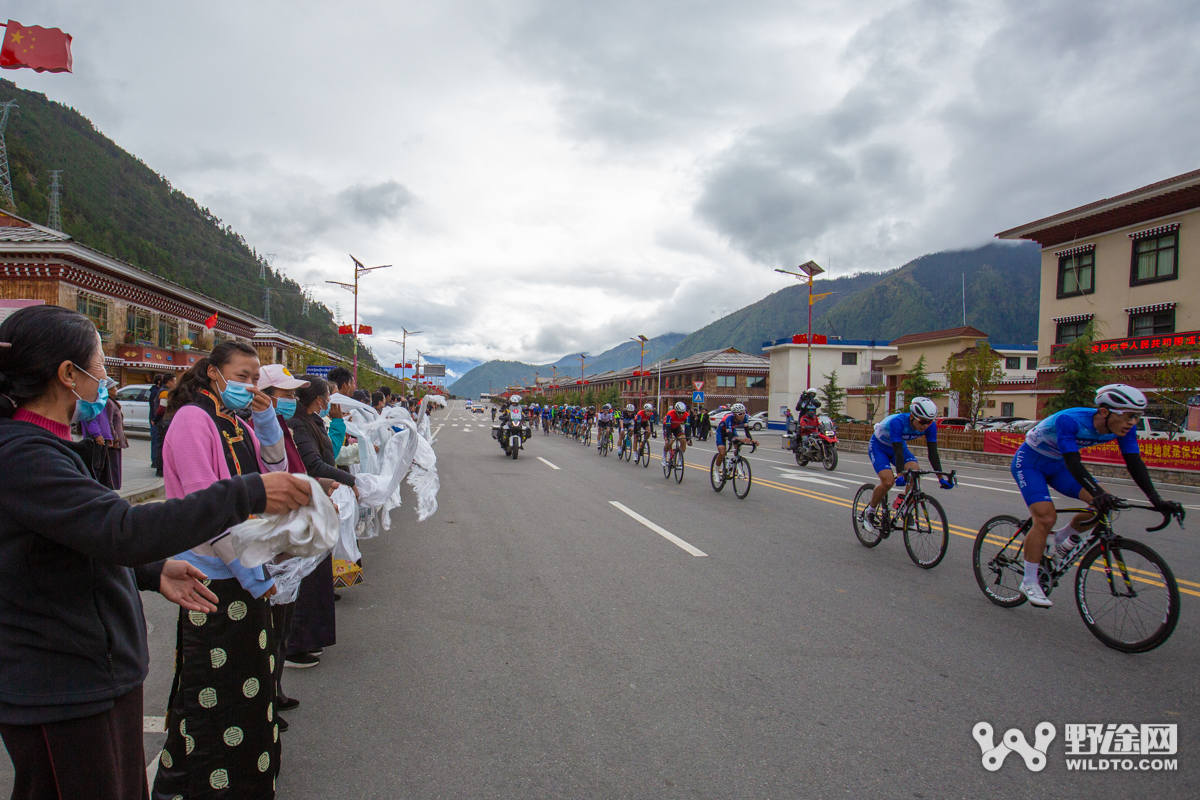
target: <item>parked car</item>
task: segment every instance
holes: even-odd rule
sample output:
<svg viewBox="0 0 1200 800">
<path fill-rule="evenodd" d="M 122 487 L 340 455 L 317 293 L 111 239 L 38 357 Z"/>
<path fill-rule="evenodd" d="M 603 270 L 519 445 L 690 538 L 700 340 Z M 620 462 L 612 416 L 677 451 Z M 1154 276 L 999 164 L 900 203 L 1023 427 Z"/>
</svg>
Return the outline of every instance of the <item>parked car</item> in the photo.
<svg viewBox="0 0 1200 800">
<path fill-rule="evenodd" d="M 1200 432 L 1184 430 L 1174 423 L 1162 417 L 1151 416 L 1141 418 L 1136 426 L 1138 439 L 1172 439 L 1178 441 L 1200 441 Z"/>
<path fill-rule="evenodd" d="M 999 429 L 1006 432 L 1021 433 L 1026 433 L 1038 424 L 1038 420 L 1017 420 L 1006 425 Z"/>
<path fill-rule="evenodd" d="M 970 426 L 972 421 L 968 418 L 960 417 L 941 417 L 936 420 L 937 428 L 944 430 L 965 430 Z"/>
<path fill-rule="evenodd" d="M 115 398 L 122 410 L 124 418 L 124 427 L 128 429 L 148 432 L 150 428 L 149 421 L 149 400 L 153 386 L 149 384 L 136 384 L 123 387 L 116 391 Z"/>
<path fill-rule="evenodd" d="M 756 431 L 765 429 L 767 426 L 767 412 L 763 411 L 749 416 L 751 430 Z"/>
</svg>

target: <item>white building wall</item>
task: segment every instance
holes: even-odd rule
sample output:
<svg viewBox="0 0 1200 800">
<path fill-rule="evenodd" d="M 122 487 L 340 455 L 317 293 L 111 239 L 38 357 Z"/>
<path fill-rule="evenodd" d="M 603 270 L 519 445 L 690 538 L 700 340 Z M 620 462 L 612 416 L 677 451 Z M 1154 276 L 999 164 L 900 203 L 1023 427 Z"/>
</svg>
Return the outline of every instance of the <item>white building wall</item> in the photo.
<svg viewBox="0 0 1200 800">
<path fill-rule="evenodd" d="M 879 360 L 895 353 L 897 348 L 886 346 L 868 346 L 834 341 L 828 344 L 812 346 L 811 388 L 818 390 L 825 382 L 825 375 L 836 373 L 842 387 L 866 385 L 869 381 L 872 360 Z M 794 408 L 800 394 L 809 387 L 807 382 L 809 348 L 805 345 L 787 343 L 764 348 L 764 353 L 770 357 L 770 366 L 768 419 L 781 420 L 781 407 Z M 857 353 L 857 365 L 843 365 L 843 353 Z"/>
</svg>

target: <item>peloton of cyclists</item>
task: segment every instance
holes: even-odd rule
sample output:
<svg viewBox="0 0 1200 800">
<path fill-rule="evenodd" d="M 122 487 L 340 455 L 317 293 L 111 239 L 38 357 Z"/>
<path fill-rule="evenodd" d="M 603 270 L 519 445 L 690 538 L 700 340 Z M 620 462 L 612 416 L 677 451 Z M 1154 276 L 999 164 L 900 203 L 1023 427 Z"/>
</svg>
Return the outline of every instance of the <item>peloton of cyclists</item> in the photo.
<svg viewBox="0 0 1200 800">
<path fill-rule="evenodd" d="M 673 408 L 663 417 L 663 437 L 664 445 L 662 459 L 665 464 L 670 451 L 672 442 L 677 439 L 680 441 L 680 454 L 686 453 L 688 442 L 685 436 L 685 426 L 688 421 L 687 405 L 682 402 L 677 402 Z"/>
<path fill-rule="evenodd" d="M 904 471 L 918 469 L 918 463 L 906 442 L 922 437 L 926 439 L 930 464 L 938 473 L 942 469 L 937 447 L 936 403 L 925 397 L 917 397 L 912 402 L 908 413 L 898 413 L 887 417 L 875 426 L 868 450 L 870 461 L 879 478 L 868 507 L 862 512 L 861 525 L 869 532 L 876 532 L 878 524 L 877 510 L 894 485 L 904 486 L 907 482 L 903 476 L 897 476 L 894 470 Z M 939 482 L 943 489 L 952 489 L 954 484 L 950 480 L 939 477 Z"/>
<path fill-rule="evenodd" d="M 716 445 L 722 464 L 726 458 L 727 444 L 737 440 L 736 430 L 739 426 L 743 428 L 746 443 L 757 446 L 758 442 L 753 439 L 751 433 L 749 425 L 749 418 L 744 404 L 737 402 L 732 405 L 729 414 L 722 418 L 717 427 L 716 434 Z"/>
<path fill-rule="evenodd" d="M 1081 500 L 1100 512 L 1112 510 L 1117 500 L 1102 488 L 1081 462 L 1080 449 L 1115 440 L 1131 477 L 1156 509 L 1167 514 L 1182 511 L 1181 505 L 1161 498 L 1156 491 L 1140 453 L 1135 427 L 1148 405 L 1144 392 L 1124 384 L 1109 384 L 1097 390 L 1094 408 L 1082 407 L 1062 410 L 1044 419 L 1028 432 L 1012 461 L 1011 470 L 1034 522 L 1024 541 L 1024 577 L 1019 588 L 1033 606 L 1048 608 L 1054 605 L 1045 595 L 1039 581 L 1039 568 L 1050 532 L 1058 517 L 1048 487 L 1070 498 Z M 1077 546 L 1083 534 L 1098 522 L 1092 513 L 1081 513 L 1055 532 L 1055 561 L 1059 562 Z"/>
</svg>

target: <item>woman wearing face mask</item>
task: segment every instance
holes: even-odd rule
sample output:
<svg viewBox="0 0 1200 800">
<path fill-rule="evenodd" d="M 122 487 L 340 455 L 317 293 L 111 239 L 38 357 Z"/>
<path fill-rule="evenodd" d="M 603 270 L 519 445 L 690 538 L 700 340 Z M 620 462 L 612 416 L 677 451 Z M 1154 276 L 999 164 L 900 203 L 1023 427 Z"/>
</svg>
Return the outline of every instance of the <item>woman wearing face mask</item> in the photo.
<svg viewBox="0 0 1200 800">
<path fill-rule="evenodd" d="M 226 787 L 234 797 L 271 798 L 279 765 L 278 729 L 275 717 L 272 643 L 273 621 L 269 600 L 275 586 L 261 567 L 247 568 L 239 562 L 225 539 L 215 545 L 194 548 L 178 556 L 208 573 L 211 589 L 219 599 L 217 611 L 207 617 L 181 613 L 178 625 L 175 675 L 167 713 L 167 735 L 154 786 L 154 798 L 198 797 Z M 286 442 L 271 399 L 256 388 L 261 366 L 255 349 L 244 341 L 224 341 L 186 373 L 169 397 L 168 414 L 172 416 L 162 449 L 167 497 L 183 497 L 229 476 L 286 471 Z M 253 430 L 236 413 L 250 409 Z"/>
<path fill-rule="evenodd" d="M 287 644 L 285 666 L 291 668 L 307 668 L 319 665 L 319 653 L 336 642 L 335 600 L 333 582 L 333 559 L 331 555 L 302 581 L 297 597 L 292 627 Z M 324 419 L 330 412 L 330 384 L 319 377 L 310 376 L 310 385 L 297 391 L 298 410 L 288 424 L 308 475 L 318 479 L 329 479 L 354 488 L 355 476 L 335 466 L 334 446 L 325 428 Z"/>
<path fill-rule="evenodd" d="M 200 619 L 215 608 L 216 596 L 201 583 L 206 574 L 189 563 L 163 558 L 210 540 L 254 513 L 280 513 L 309 503 L 308 486 L 290 475 L 248 475 L 221 481 L 183 499 L 133 507 L 93 479 L 70 444 L 69 424 L 93 419 L 104 411 L 104 356 L 96 329 L 84 316 L 58 306 L 37 306 L 19 310 L 0 324 L 0 654 L 0 731 L 15 768 L 14 797 L 75 799 L 145 797 L 147 793 L 142 734 L 142 687 L 149 665 L 145 623 L 138 591 L 154 589 Z"/>
</svg>

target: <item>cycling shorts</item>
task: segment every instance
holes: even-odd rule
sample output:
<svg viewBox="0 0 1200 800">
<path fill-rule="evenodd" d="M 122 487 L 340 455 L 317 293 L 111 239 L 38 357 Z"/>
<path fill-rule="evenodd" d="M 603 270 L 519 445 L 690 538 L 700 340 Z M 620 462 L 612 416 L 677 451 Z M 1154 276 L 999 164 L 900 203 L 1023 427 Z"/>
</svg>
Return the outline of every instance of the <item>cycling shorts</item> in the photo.
<svg viewBox="0 0 1200 800">
<path fill-rule="evenodd" d="M 1052 502 L 1048 486 L 1071 499 L 1078 499 L 1083 488 L 1068 470 L 1064 461 L 1041 455 L 1023 443 L 1015 455 L 1011 465 L 1011 470 L 1027 506 L 1039 502 Z"/>
<path fill-rule="evenodd" d="M 727 444 L 725 440 L 725 427 L 718 425 L 716 431 L 716 437 L 715 444 L 718 446 L 723 446 Z M 733 438 L 737 438 L 735 433 Z"/>
<path fill-rule="evenodd" d="M 876 473 L 888 470 L 895 470 L 895 465 L 891 462 L 894 454 L 892 445 L 884 445 L 872 436 L 869 446 L 869 455 L 872 467 Z M 906 443 L 902 443 L 904 463 L 917 462 L 916 456 L 910 451 Z"/>
<path fill-rule="evenodd" d="M 664 424 L 664 438 L 669 439 L 672 437 L 679 437 L 684 436 L 684 428 L 682 424 L 674 425 Z"/>
<path fill-rule="evenodd" d="M 598 428 L 606 428 L 611 427 L 613 423 L 612 420 L 598 420 Z"/>
</svg>

